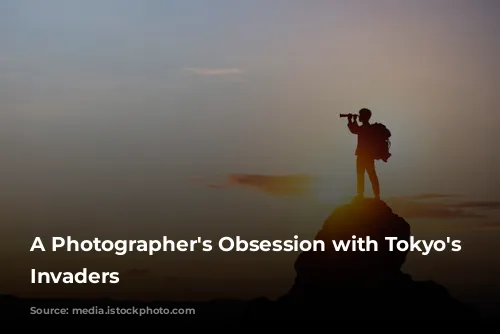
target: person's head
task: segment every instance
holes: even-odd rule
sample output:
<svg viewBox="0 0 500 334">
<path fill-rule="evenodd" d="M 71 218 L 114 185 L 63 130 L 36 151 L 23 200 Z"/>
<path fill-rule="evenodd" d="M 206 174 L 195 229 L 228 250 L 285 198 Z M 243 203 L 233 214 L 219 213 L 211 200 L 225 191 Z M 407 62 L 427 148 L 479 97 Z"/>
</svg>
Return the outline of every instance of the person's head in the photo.
<svg viewBox="0 0 500 334">
<path fill-rule="evenodd" d="M 359 112 L 359 121 L 363 123 L 369 123 L 369 121 L 371 117 L 372 114 L 370 110 L 366 108 L 362 108 Z"/>
</svg>

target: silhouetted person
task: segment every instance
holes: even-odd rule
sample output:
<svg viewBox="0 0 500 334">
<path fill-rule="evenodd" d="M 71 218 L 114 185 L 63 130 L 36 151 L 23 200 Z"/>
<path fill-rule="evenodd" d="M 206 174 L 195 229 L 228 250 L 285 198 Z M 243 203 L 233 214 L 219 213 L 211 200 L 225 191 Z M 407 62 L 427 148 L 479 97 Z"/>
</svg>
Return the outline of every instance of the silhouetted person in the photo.
<svg viewBox="0 0 500 334">
<path fill-rule="evenodd" d="M 359 119 L 361 125 L 358 124 L 357 119 L 357 115 L 348 115 L 348 127 L 351 132 L 358 135 L 358 141 L 355 153 L 357 157 L 356 165 L 357 177 L 357 194 L 360 199 L 364 196 L 365 170 L 369 177 L 375 197 L 376 199 L 380 199 L 380 190 L 378 178 L 375 168 L 375 159 L 374 150 L 371 133 L 371 125 L 369 121 L 372 113 L 369 109 L 364 108 L 359 111 Z"/>
</svg>

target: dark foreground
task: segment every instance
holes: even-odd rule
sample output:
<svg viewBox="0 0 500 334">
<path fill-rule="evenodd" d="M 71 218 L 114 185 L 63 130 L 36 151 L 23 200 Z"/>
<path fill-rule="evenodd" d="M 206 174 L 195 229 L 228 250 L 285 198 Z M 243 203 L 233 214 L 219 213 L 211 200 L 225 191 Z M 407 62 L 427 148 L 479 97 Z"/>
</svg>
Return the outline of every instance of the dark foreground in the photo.
<svg viewBox="0 0 500 334">
<path fill-rule="evenodd" d="M 475 308 L 456 301 L 440 283 L 415 281 L 407 274 L 402 272 L 401 268 L 406 259 L 407 252 L 393 251 L 384 246 L 386 237 L 396 237 L 400 240 L 409 240 L 411 233 L 410 225 L 381 200 L 364 199 L 336 208 L 326 220 L 317 235 L 315 240 L 324 240 L 326 245 L 331 245 L 331 240 L 350 240 L 353 235 L 364 238 L 369 236 L 373 240 L 377 240 L 381 246 L 377 252 L 342 252 L 329 248 L 322 252 L 302 252 L 295 261 L 296 281 L 287 293 L 277 301 L 271 301 L 264 298 L 250 301 L 223 301 L 178 303 L 174 302 L 147 303 L 105 300 L 94 301 L 58 300 L 31 300 L 5 296 L 0 299 L 2 324 L 7 328 L 40 327 L 142 328 L 192 328 L 227 327 L 239 330 L 250 327 L 264 330 L 269 326 L 281 328 L 307 329 L 352 330 L 365 326 L 399 330 L 417 327 L 433 329 L 439 326 L 448 330 L 469 328 L 476 332 L 481 328 L 499 320 L 494 305 L 491 313 L 477 312 Z M 49 316 L 35 313 L 48 313 L 66 313 Z"/>
<path fill-rule="evenodd" d="M 285 299 L 278 301 L 271 301 L 264 298 L 250 301 L 172 302 L 148 302 L 101 300 L 37 299 L 22 299 L 10 296 L 0 296 L 0 309 L 3 328 L 29 328 L 54 327 L 119 328 L 204 328 L 241 327 L 263 328 L 270 326 L 284 328 L 302 327 L 306 326 L 310 329 L 321 329 L 339 325 L 362 326 L 389 326 L 400 327 L 400 323 L 415 326 L 457 328 L 469 327 L 476 330 L 499 322 L 495 315 L 487 315 L 476 312 L 474 308 L 453 302 L 445 298 L 439 301 L 435 299 L 425 300 L 430 296 L 422 295 L 409 304 L 403 300 L 410 296 L 377 296 L 364 293 L 361 300 L 356 300 L 355 293 L 352 299 L 345 295 L 326 304 L 307 305 L 294 303 Z"/>
</svg>

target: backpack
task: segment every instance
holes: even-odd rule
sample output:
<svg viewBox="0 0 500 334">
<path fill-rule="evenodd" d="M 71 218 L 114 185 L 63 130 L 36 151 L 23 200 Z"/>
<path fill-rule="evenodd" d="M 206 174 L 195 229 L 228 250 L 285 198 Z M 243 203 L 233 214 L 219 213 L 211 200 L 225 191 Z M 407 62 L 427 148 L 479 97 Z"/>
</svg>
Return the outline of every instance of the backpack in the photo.
<svg viewBox="0 0 500 334">
<path fill-rule="evenodd" d="M 373 152 L 375 160 L 383 160 L 385 163 L 392 155 L 389 151 L 391 144 L 389 138 L 391 137 L 391 133 L 386 126 L 380 123 L 375 123 L 371 125 L 372 135 L 372 141 L 374 150 Z"/>
</svg>

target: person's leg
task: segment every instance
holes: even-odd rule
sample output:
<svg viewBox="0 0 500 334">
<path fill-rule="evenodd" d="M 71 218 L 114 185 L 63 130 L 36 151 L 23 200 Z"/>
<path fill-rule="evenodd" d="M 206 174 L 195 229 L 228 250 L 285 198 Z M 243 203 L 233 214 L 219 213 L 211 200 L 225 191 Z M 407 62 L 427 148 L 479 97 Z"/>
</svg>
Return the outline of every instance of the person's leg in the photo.
<svg viewBox="0 0 500 334">
<path fill-rule="evenodd" d="M 358 197 L 363 197 L 364 193 L 364 183 L 365 165 L 363 159 L 359 156 L 357 156 L 356 164 L 357 182 L 357 193 Z"/>
<path fill-rule="evenodd" d="M 372 185 L 373 192 L 375 196 L 375 198 L 379 199 L 380 197 L 380 189 L 378 177 L 376 173 L 375 166 L 375 161 L 373 160 L 368 160 L 366 164 L 366 168 L 370 181 Z"/>
</svg>

